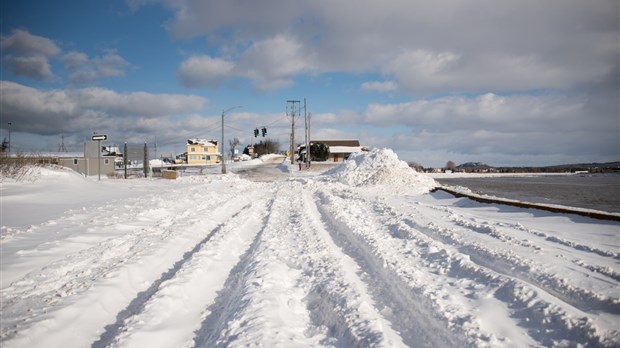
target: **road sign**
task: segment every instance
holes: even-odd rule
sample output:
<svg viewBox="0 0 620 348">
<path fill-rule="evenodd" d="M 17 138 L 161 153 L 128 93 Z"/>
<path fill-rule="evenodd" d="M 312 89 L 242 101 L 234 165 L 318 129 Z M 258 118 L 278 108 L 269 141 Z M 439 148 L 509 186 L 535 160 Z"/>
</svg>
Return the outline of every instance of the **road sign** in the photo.
<svg viewBox="0 0 620 348">
<path fill-rule="evenodd" d="M 103 134 L 97 134 L 99 135 L 94 135 L 92 136 L 92 140 L 95 141 L 107 140 L 107 135 Z"/>
</svg>

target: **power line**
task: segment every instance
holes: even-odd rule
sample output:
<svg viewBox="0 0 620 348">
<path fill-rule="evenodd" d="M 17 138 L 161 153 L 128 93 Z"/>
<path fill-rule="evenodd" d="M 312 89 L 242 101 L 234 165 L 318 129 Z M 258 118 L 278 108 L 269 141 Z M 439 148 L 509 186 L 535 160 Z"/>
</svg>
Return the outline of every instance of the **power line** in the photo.
<svg viewBox="0 0 620 348">
<path fill-rule="evenodd" d="M 266 125 L 265 127 L 268 127 L 276 123 L 281 121 L 282 120 L 283 120 L 289 116 L 287 115 L 286 115 L 281 118 L 273 122 Z"/>
<path fill-rule="evenodd" d="M 246 130 L 242 130 L 231 126 L 226 124 L 225 127 L 225 128 L 229 128 L 234 130 L 242 132 L 246 132 Z"/>
</svg>

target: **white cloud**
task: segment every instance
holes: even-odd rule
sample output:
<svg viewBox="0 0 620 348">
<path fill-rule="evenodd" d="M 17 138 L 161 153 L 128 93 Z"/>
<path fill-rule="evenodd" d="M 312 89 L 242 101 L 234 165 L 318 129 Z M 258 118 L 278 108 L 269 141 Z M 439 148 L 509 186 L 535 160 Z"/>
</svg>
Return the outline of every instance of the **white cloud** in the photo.
<svg viewBox="0 0 620 348">
<path fill-rule="evenodd" d="M 263 46 L 280 47 L 286 59 L 261 51 L 258 59 L 246 59 L 238 74 L 252 79 L 258 88 L 272 89 L 290 86 L 296 75 L 308 73 L 350 72 L 357 73 L 382 73 L 386 79 L 397 82 L 401 91 L 417 95 L 469 92 L 479 93 L 487 91 L 502 92 L 548 89 L 569 90 L 599 81 L 608 73 L 618 66 L 618 5 L 615 1 L 597 0 L 593 3 L 576 0 L 551 0 L 543 2 L 532 0 L 507 2 L 491 7 L 486 0 L 461 1 L 449 0 L 438 4 L 421 1 L 388 0 L 383 2 L 343 0 L 337 2 L 324 0 L 296 3 L 280 0 L 270 0 L 265 3 L 243 2 L 243 10 L 237 2 L 175 0 L 165 2 L 174 14 L 166 26 L 174 37 L 188 38 L 223 34 L 238 51 L 226 53 L 238 57 L 245 55 L 254 57 L 253 51 Z M 246 51 L 247 45 L 235 46 L 236 42 L 250 43 L 254 47 Z"/>
<path fill-rule="evenodd" d="M 375 126 L 405 125 L 418 128 L 447 130 L 452 129 L 468 129 L 472 130 L 489 129 L 518 133 L 522 130 L 540 130 L 544 129 L 556 131 L 578 129 L 599 129 L 608 127 L 612 121 L 610 115 L 597 115 L 597 122 L 583 117 L 588 111 L 584 108 L 588 98 L 582 95 L 568 97 L 561 95 L 542 95 L 538 96 L 526 95 L 501 96 L 489 93 L 473 97 L 447 97 L 432 99 L 424 99 L 416 101 L 396 104 L 370 104 L 367 109 L 365 123 Z"/>
<path fill-rule="evenodd" d="M 184 39 L 210 34 L 220 29 L 236 31 L 241 36 L 251 35 L 262 38 L 272 36 L 281 29 L 284 23 L 288 23 L 304 13 L 304 9 L 308 9 L 308 4 L 301 2 L 294 4 L 287 0 L 266 0 L 259 2 L 232 2 L 193 0 L 164 0 L 164 4 L 174 12 L 173 18 L 166 22 L 165 26 L 175 38 Z M 152 0 L 130 0 L 133 5 L 148 2 Z"/>
<path fill-rule="evenodd" d="M 441 88 L 445 88 L 447 84 L 453 83 L 452 79 L 460 59 L 460 55 L 452 52 L 441 52 L 437 53 L 425 50 L 407 50 L 397 55 L 384 69 L 384 72 L 393 76 L 398 79 L 401 84 L 405 89 L 417 91 L 427 91 L 431 90 L 435 91 Z"/>
<path fill-rule="evenodd" d="M 365 82 L 361 85 L 360 89 L 362 90 L 369 91 L 386 92 L 395 91 L 399 88 L 396 82 L 392 81 L 373 81 L 371 82 Z"/>
<path fill-rule="evenodd" d="M 618 110 L 607 113 L 593 113 L 588 95 L 523 95 L 501 96 L 488 93 L 474 97 L 447 97 L 395 104 L 369 104 L 365 114 L 365 123 L 379 129 L 376 133 L 385 133 L 380 145 L 412 153 L 432 152 L 457 154 L 462 158 L 485 161 L 489 158 L 520 158 L 525 155 L 535 156 L 539 160 L 546 157 L 546 163 L 562 163 L 556 161 L 569 157 L 565 154 L 572 154 L 577 158 L 586 158 L 590 155 L 590 160 L 609 161 L 616 160 L 620 156 L 617 137 L 620 131 L 617 115 Z M 398 131 L 389 131 L 389 127 Z"/>
<path fill-rule="evenodd" d="M 28 56 L 38 56 L 51 57 L 56 55 L 61 52 L 60 48 L 51 40 L 40 36 L 30 34 L 28 31 L 20 29 L 15 29 L 10 36 L 0 36 L 0 47 L 4 53 L 14 54 Z"/>
<path fill-rule="evenodd" d="M 43 56 L 15 57 L 10 56 L 5 58 L 9 65 L 9 67 L 12 73 L 17 76 L 24 76 L 39 80 L 51 80 L 54 76 L 52 72 L 47 58 Z"/>
<path fill-rule="evenodd" d="M 0 88 L 0 107 L 3 111 L 3 118 L 14 120 L 15 130 L 35 134 L 45 135 L 67 133 L 88 133 L 94 128 L 104 128 L 113 129 L 121 133 L 136 131 L 135 121 L 140 119 L 143 124 L 149 118 L 159 123 L 162 118 L 166 118 L 198 111 L 205 107 L 206 100 L 202 97 L 190 95 L 162 94 L 153 94 L 144 92 L 120 93 L 111 90 L 100 88 L 94 88 L 63 90 L 41 90 L 29 87 L 14 82 L 0 81 Z"/>
<path fill-rule="evenodd" d="M 153 118 L 163 116 L 173 115 L 202 109 L 205 103 L 205 99 L 198 96 L 193 96 L 166 94 L 154 94 L 143 92 L 137 92 L 122 94 L 108 89 L 96 88 L 88 88 L 69 93 L 70 96 L 79 102 L 81 107 L 89 109 L 100 110 L 121 116 L 142 116 L 148 118 Z"/>
<path fill-rule="evenodd" d="M 233 76 L 234 63 L 220 58 L 213 58 L 207 55 L 200 56 L 193 56 L 181 63 L 178 72 L 179 79 L 187 86 L 196 87 L 214 87 L 216 86 L 225 79 Z"/>
<path fill-rule="evenodd" d="M 311 67 L 308 62 L 307 53 L 303 52 L 303 47 L 292 38 L 280 35 L 264 40 L 255 42 L 242 52 L 237 62 L 220 58 L 215 58 L 208 55 L 193 56 L 181 63 L 178 72 L 179 79 L 187 86 L 196 87 L 214 87 L 228 78 L 244 78 L 249 79 L 257 90 L 267 91 L 290 86 L 292 82 L 292 78 L 298 74 L 309 71 Z"/>
<path fill-rule="evenodd" d="M 298 74 L 309 71 L 311 67 L 309 64 L 309 52 L 304 52 L 303 47 L 293 38 L 280 35 L 256 42 L 245 51 L 240 58 L 236 69 L 238 75 L 249 78 L 259 90 L 271 90 L 290 86 L 292 83 L 292 78 Z"/>
<path fill-rule="evenodd" d="M 49 58 L 59 54 L 61 50 L 52 40 L 43 37 L 30 34 L 28 31 L 18 29 L 13 31 L 10 36 L 0 36 L 0 48 L 9 67 L 12 73 L 17 76 L 24 76 L 39 80 L 51 80 L 54 76 L 51 70 L 49 62 Z"/>
<path fill-rule="evenodd" d="M 73 51 L 68 53 L 63 56 L 63 60 L 65 63 L 65 67 L 69 69 L 77 69 L 81 67 L 87 63 L 89 59 L 87 55 L 85 54 L 86 53 Z"/>
<path fill-rule="evenodd" d="M 62 58 L 66 67 L 70 72 L 69 78 L 72 83 L 79 84 L 88 84 L 96 82 L 104 78 L 124 76 L 125 70 L 130 64 L 113 50 L 109 50 L 104 55 L 91 58 L 83 52 L 77 52 L 73 51 L 66 54 Z"/>
<path fill-rule="evenodd" d="M 31 34 L 25 30 L 18 29 L 13 31 L 11 35 L 0 37 L 0 47 L 10 70 L 15 76 L 24 76 L 39 80 L 51 80 L 56 77 L 52 72 L 50 65 L 50 59 L 61 54 L 62 50 L 51 39 Z M 104 78 L 124 76 L 125 69 L 131 65 L 114 50 L 107 50 L 103 55 L 90 58 L 83 52 L 72 51 L 61 56 L 60 58 L 69 72 L 69 81 L 77 84 L 86 84 L 96 82 Z"/>
</svg>

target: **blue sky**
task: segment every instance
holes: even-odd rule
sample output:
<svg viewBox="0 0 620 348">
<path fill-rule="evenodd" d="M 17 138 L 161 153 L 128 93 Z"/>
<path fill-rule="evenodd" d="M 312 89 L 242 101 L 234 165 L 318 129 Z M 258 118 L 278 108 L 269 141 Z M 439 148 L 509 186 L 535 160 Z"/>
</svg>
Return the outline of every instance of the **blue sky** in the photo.
<svg viewBox="0 0 620 348">
<path fill-rule="evenodd" d="M 447 162 L 481 161 L 494 165 L 535 165 L 620 160 L 619 72 L 620 58 L 619 2 L 615 1 L 508 1 L 499 3 L 479 0 L 434 2 L 390 0 L 384 1 L 242 1 L 155 0 L 99 1 L 27 1 L 3 1 L 1 11 L 1 131 L 6 138 L 10 121 L 13 151 L 56 151 L 63 135 L 68 149 L 78 151 L 94 131 L 108 134 L 111 143 L 157 143 L 160 152 L 182 152 L 187 137 L 220 138 L 220 113 L 233 106 L 244 105 L 226 115 L 226 137 L 238 137 L 243 145 L 255 142 L 252 129 L 269 124 L 269 137 L 288 149 L 290 122 L 286 117 L 286 99 L 306 100 L 312 117 L 313 139 L 358 139 L 367 146 L 393 148 L 401 159 L 429 166 L 442 166 Z M 304 134 L 301 119 L 295 133 Z"/>
</svg>

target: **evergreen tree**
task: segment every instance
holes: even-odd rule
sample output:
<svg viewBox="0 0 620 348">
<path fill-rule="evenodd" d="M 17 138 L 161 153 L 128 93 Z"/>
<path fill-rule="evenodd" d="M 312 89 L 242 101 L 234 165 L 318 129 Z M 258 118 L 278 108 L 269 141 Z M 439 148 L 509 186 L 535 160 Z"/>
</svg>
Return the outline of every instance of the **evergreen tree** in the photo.
<svg viewBox="0 0 620 348">
<path fill-rule="evenodd" d="M 315 143 L 311 144 L 310 149 L 311 161 L 326 161 L 329 157 L 330 153 L 329 146 L 328 146 L 323 143 Z"/>
</svg>

